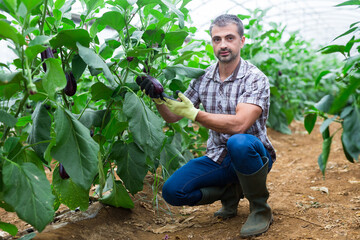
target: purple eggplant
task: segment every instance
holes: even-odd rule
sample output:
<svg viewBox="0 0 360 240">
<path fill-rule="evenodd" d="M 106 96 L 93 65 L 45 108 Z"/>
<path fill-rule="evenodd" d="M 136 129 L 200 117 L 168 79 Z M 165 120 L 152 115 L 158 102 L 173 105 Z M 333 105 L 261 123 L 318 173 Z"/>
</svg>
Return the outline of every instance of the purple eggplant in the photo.
<svg viewBox="0 0 360 240">
<path fill-rule="evenodd" d="M 54 58 L 53 50 L 52 50 L 49 46 L 46 50 L 40 53 L 41 55 L 41 59 L 43 63 L 43 68 L 46 73 L 47 67 L 46 69 L 46 65 L 43 61 L 48 58 Z"/>
<path fill-rule="evenodd" d="M 136 82 L 140 87 L 140 88 L 143 92 L 145 89 L 145 92 L 149 97 L 154 98 L 159 98 L 161 97 L 164 90 L 162 84 L 155 78 L 149 75 L 145 75 L 147 76 L 140 76 L 136 78 Z"/>
<path fill-rule="evenodd" d="M 63 179 L 67 179 L 71 177 L 67 174 L 67 173 L 65 169 L 61 163 L 59 163 L 59 171 L 60 177 Z"/>
<path fill-rule="evenodd" d="M 75 78 L 72 72 L 70 71 L 65 73 L 67 83 L 64 89 L 64 93 L 68 96 L 72 96 L 76 93 L 77 89 L 77 83 Z"/>
</svg>

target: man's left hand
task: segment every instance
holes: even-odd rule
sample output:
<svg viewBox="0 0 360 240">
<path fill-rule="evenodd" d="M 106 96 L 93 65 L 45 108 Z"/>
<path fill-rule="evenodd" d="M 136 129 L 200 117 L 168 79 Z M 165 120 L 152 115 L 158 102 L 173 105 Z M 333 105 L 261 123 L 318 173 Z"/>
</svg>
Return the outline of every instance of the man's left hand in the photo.
<svg viewBox="0 0 360 240">
<path fill-rule="evenodd" d="M 182 93 L 178 93 L 178 97 L 182 100 L 180 101 L 174 100 L 167 98 L 164 104 L 168 107 L 171 112 L 175 114 L 180 116 L 185 117 L 193 121 L 195 121 L 195 119 L 197 115 L 200 110 L 194 107 L 192 102 Z"/>
</svg>

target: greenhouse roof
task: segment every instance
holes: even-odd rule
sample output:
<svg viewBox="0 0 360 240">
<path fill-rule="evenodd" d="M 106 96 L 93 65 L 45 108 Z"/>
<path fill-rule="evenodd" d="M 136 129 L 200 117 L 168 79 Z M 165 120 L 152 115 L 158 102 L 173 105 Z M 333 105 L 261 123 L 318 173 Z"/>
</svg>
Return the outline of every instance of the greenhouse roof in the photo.
<svg viewBox="0 0 360 240">
<path fill-rule="evenodd" d="M 236 14 L 242 14 L 246 15 L 250 12 L 246 9 L 254 10 L 258 8 L 264 10 L 269 8 L 264 18 L 264 22 L 271 22 L 280 23 L 286 27 L 286 31 L 290 32 L 299 30 L 299 34 L 307 40 L 314 40 L 314 44 L 323 45 L 331 44 L 334 38 L 348 30 L 350 25 L 355 22 L 360 21 L 360 9 L 355 6 L 348 6 L 334 7 L 346 0 L 284 0 L 254 0 L 250 1 L 238 0 L 193 0 L 187 6 L 190 11 L 190 15 L 194 25 L 201 31 L 196 35 L 202 38 L 209 36 L 203 31 L 207 30 L 212 19 L 223 13 Z M 339 39 L 338 41 L 343 43 L 346 39 Z"/>
</svg>

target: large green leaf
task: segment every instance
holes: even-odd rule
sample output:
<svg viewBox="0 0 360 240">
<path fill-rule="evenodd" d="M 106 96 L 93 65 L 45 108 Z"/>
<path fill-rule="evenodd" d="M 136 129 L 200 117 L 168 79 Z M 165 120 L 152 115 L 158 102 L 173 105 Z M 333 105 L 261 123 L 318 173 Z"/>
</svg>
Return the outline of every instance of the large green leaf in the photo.
<svg viewBox="0 0 360 240">
<path fill-rule="evenodd" d="M 6 39 L 11 39 L 15 44 L 24 45 L 26 44 L 25 39 L 17 30 L 4 20 L 0 20 L 0 40 L 1 38 Z"/>
<path fill-rule="evenodd" d="M 42 82 L 44 89 L 48 94 L 49 98 L 54 99 L 55 99 L 55 93 L 60 90 L 64 89 L 67 83 L 66 77 L 61 65 L 61 63 L 58 59 L 52 58 L 47 58 L 45 61 L 47 69 Z"/>
<path fill-rule="evenodd" d="M 134 204 L 128 193 L 125 188 L 122 184 L 121 181 L 115 181 L 115 185 L 109 194 L 103 196 L 100 200 L 102 203 L 117 207 L 130 208 L 134 208 Z"/>
<path fill-rule="evenodd" d="M 186 31 L 173 31 L 175 32 L 170 32 L 166 33 L 165 37 L 165 41 L 167 48 L 171 51 L 177 48 L 178 47 L 182 46 L 183 43 L 188 34 Z"/>
<path fill-rule="evenodd" d="M 50 138 L 51 124 L 51 118 L 47 110 L 43 104 L 39 102 L 36 107 L 32 115 L 32 121 L 33 123 L 31 127 L 30 133 L 27 140 L 29 144 L 34 144 L 43 141 L 52 139 Z M 49 143 L 42 143 L 36 145 L 32 147 L 39 157 L 43 158 L 43 155 Z"/>
<path fill-rule="evenodd" d="M 29 62 L 33 61 L 34 58 L 40 53 L 47 49 L 47 47 L 40 45 L 33 45 L 35 46 L 30 46 L 26 48 L 25 53 L 27 57 Z"/>
<path fill-rule="evenodd" d="M 126 186 L 130 193 L 135 194 L 143 189 L 143 182 L 148 170 L 148 166 L 146 164 L 146 156 L 144 152 L 140 150 L 138 146 L 135 143 L 125 144 L 121 142 L 116 142 L 113 146 L 110 158 L 116 161 L 117 169 L 117 173 Z"/>
<path fill-rule="evenodd" d="M 123 105 L 124 112 L 128 119 L 129 123 L 129 127 L 132 134 L 136 143 L 142 148 L 151 159 L 155 159 L 159 155 L 161 146 L 162 146 L 165 136 L 162 130 L 162 125 L 163 121 L 148 108 L 142 100 L 138 98 L 135 94 L 127 92 L 125 96 L 124 107 Z"/>
<path fill-rule="evenodd" d="M 52 157 L 62 163 L 68 174 L 76 184 L 87 190 L 89 189 L 97 172 L 97 165 L 98 159 L 97 159 L 99 148 L 98 144 L 90 137 L 90 131 L 82 124 L 67 110 L 60 108 L 58 108 L 55 113 L 55 118 L 56 146 L 52 148 L 51 153 Z"/>
<path fill-rule="evenodd" d="M 104 0 L 84 0 L 85 3 L 87 8 L 87 14 L 88 14 L 92 11 L 96 9 L 98 7 L 103 4 Z"/>
<path fill-rule="evenodd" d="M 355 107 L 352 112 L 346 116 L 343 122 L 343 129 L 342 140 L 343 144 L 346 149 L 348 154 L 354 159 L 358 162 L 360 151 L 360 108 Z"/>
<path fill-rule="evenodd" d="M 6 126 L 10 127 L 14 127 L 16 125 L 17 121 L 17 119 L 12 115 L 1 109 L 0 110 L 0 122 L 4 123 Z"/>
<path fill-rule="evenodd" d="M 95 21 L 90 30 L 90 33 L 93 38 L 97 33 L 101 31 L 107 26 L 108 26 L 114 29 L 119 32 L 124 28 L 125 24 L 125 20 L 123 14 L 117 11 L 110 11 L 105 13 L 99 18 Z"/>
<path fill-rule="evenodd" d="M 17 164 L 11 161 L 5 161 L 2 173 L 3 173 L 4 191 L 5 191 L 4 198 L 5 202 L 9 204 L 13 207 L 20 218 L 34 226 L 37 230 L 42 231 L 46 226 L 46 225 L 52 221 L 55 212 L 53 208 L 54 198 L 49 182 L 46 177 L 45 173 L 32 163 Z"/>
<path fill-rule="evenodd" d="M 71 178 L 66 179 L 62 179 L 60 176 L 59 172 L 59 168 L 57 165 L 53 173 L 53 178 L 52 185 L 55 192 L 60 202 L 64 204 L 72 210 L 76 209 L 79 206 L 81 211 L 85 211 L 88 208 L 89 204 L 89 191 L 84 189 L 73 182 Z"/>
<path fill-rule="evenodd" d="M 114 77 L 109 68 L 106 64 L 95 52 L 90 49 L 83 46 L 79 43 L 77 43 L 77 46 L 79 50 L 79 54 L 85 63 L 89 66 L 95 69 L 101 70 L 104 74 L 107 79 L 110 83 L 111 85 L 115 85 L 114 78 Z"/>
<path fill-rule="evenodd" d="M 91 40 L 89 33 L 84 29 L 67 29 L 69 30 L 64 30 L 60 31 L 57 35 L 50 40 L 50 43 L 52 47 L 56 49 L 57 48 L 64 46 L 70 49 L 77 50 L 77 43 L 81 44 L 82 46 L 89 47 L 89 42 L 90 44 Z"/>
<path fill-rule="evenodd" d="M 177 74 L 183 76 L 185 76 L 189 78 L 197 78 L 203 75 L 205 72 L 204 70 L 190 67 L 187 67 L 181 64 L 176 64 L 178 65 L 170 66 L 169 66 L 165 69 L 164 70 L 165 77 L 170 80 L 174 79 L 175 78 Z"/>
</svg>

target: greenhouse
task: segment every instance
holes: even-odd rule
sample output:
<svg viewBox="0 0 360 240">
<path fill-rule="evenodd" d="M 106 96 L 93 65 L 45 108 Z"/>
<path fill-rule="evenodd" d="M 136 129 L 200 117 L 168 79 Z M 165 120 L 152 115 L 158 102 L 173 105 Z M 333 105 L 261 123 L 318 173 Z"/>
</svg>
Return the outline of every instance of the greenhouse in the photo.
<svg viewBox="0 0 360 240">
<path fill-rule="evenodd" d="M 360 0 L 323 0 L 319 1 L 277 0 L 262 1 L 205 0 L 0 0 L 0 178 L 0 239 L 242 239 L 360 239 Z"/>
</svg>

